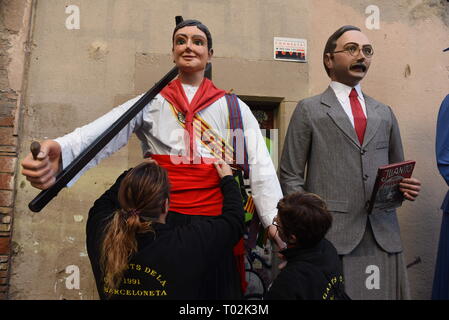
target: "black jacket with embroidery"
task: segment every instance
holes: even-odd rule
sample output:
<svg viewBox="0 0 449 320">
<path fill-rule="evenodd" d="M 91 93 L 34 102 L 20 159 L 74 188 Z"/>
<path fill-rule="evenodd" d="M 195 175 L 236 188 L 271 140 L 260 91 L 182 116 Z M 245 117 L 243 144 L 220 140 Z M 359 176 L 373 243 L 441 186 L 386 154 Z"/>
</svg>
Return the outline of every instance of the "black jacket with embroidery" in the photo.
<svg viewBox="0 0 449 320">
<path fill-rule="evenodd" d="M 339 293 L 344 292 L 343 273 L 341 261 L 334 246 L 328 240 L 324 239 L 311 248 L 307 248 L 295 247 L 286 249 L 280 252 L 285 256 L 287 263 L 286 267 L 282 269 L 265 296 L 265 300 L 330 300 L 338 298 L 339 294 L 336 294 L 336 288 L 340 289 Z"/>
<path fill-rule="evenodd" d="M 165 224 L 153 223 L 154 233 L 141 234 L 137 236 L 138 246 L 138 252 L 131 258 L 121 284 L 119 288 L 114 290 L 105 288 L 99 262 L 100 256 L 100 248 L 103 238 L 103 231 L 115 211 L 119 206 L 117 196 L 120 184 L 126 173 L 125 171 L 117 180 L 115 184 L 98 199 L 90 210 L 87 225 L 87 250 L 97 285 L 97 289 L 101 299 L 107 299 L 106 293 L 112 293 L 111 299 L 195 299 L 200 296 L 199 287 L 203 275 L 207 269 L 213 267 L 218 261 L 223 252 L 231 250 L 243 235 L 244 223 L 244 214 L 241 195 L 237 184 L 233 177 L 227 176 L 221 180 L 221 189 L 224 196 L 222 215 L 211 217 L 189 225 L 173 228 Z"/>
</svg>

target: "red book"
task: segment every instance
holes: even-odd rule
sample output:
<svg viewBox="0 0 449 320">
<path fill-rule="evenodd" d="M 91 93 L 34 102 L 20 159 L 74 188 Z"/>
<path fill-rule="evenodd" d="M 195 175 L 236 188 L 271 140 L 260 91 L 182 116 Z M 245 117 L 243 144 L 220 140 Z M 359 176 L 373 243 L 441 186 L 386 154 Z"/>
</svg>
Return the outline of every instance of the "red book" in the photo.
<svg viewBox="0 0 449 320">
<path fill-rule="evenodd" d="M 410 178 L 414 169 L 416 161 L 411 160 L 383 166 L 378 168 L 376 179 L 372 194 L 368 211 L 370 213 L 374 210 L 378 209 L 383 210 L 396 208 L 401 206 L 404 199 L 402 192 L 399 189 L 399 184 L 403 178 Z"/>
</svg>

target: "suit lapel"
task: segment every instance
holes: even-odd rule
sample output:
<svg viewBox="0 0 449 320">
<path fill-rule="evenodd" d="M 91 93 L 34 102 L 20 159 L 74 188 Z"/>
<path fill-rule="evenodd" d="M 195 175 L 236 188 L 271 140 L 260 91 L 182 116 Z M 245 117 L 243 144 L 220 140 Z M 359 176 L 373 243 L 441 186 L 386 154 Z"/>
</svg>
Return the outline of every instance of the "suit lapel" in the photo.
<svg viewBox="0 0 449 320">
<path fill-rule="evenodd" d="M 332 88 L 329 86 L 326 91 L 322 94 L 321 99 L 321 103 L 329 107 L 330 107 L 327 113 L 336 125 L 354 144 L 360 148 L 361 146 L 355 131 L 348 117 L 340 103 L 337 98 Z"/>
<path fill-rule="evenodd" d="M 342 130 L 347 137 L 357 146 L 361 149 L 361 146 L 357 136 L 355 130 L 343 108 L 337 98 L 332 88 L 328 87 L 326 91 L 322 95 L 320 102 L 330 107 L 327 113 L 340 130 Z M 367 117 L 367 125 L 362 146 L 365 146 L 373 139 L 381 123 L 381 119 L 376 110 L 378 105 L 377 101 L 364 94 Z"/>
<path fill-rule="evenodd" d="M 368 96 L 364 94 L 366 110 L 367 112 L 367 126 L 365 132 L 363 143 L 363 146 L 365 146 L 372 140 L 376 133 L 381 123 L 381 119 L 376 110 L 378 105 L 377 101 Z"/>
</svg>

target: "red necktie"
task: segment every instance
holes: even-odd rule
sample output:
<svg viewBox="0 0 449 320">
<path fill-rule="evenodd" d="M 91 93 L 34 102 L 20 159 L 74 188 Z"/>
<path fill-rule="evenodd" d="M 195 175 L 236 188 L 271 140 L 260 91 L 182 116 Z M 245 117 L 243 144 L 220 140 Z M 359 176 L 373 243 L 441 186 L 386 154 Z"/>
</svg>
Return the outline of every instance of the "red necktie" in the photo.
<svg viewBox="0 0 449 320">
<path fill-rule="evenodd" d="M 366 118 L 362 109 L 362 107 L 358 99 L 358 95 L 356 90 L 353 88 L 350 93 L 349 96 L 352 112 L 354 119 L 354 125 L 357 136 L 361 145 L 363 144 L 364 135 L 366 128 Z"/>
</svg>

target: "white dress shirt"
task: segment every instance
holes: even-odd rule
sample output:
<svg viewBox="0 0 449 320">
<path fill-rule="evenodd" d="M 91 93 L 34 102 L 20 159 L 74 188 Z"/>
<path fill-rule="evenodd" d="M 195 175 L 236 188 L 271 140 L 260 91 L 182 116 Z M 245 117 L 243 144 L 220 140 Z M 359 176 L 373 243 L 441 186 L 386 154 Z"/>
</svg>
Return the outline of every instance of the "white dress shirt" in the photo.
<svg viewBox="0 0 449 320">
<path fill-rule="evenodd" d="M 354 119 L 350 102 L 349 95 L 353 88 L 344 84 L 334 81 L 330 82 L 330 86 L 334 91 L 338 100 L 343 108 L 349 119 L 354 128 Z M 358 84 L 354 87 L 356 90 L 358 95 L 358 99 L 362 107 L 363 112 L 366 118 L 367 116 L 366 107 L 364 97 L 361 88 L 360 84 Z"/>
</svg>

